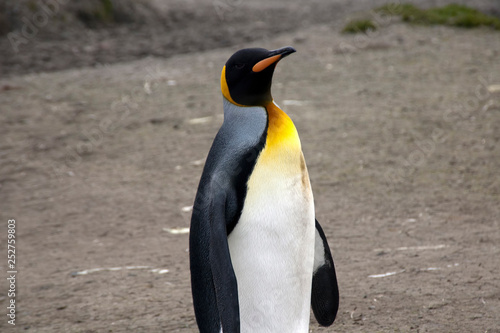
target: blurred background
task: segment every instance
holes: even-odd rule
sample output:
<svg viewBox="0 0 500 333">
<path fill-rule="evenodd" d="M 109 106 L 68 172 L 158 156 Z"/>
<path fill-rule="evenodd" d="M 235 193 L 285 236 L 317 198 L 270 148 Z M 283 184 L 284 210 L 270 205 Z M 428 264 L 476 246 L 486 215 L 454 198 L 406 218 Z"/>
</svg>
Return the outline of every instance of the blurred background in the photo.
<svg viewBox="0 0 500 333">
<path fill-rule="evenodd" d="M 167 57 L 176 54 L 201 51 L 245 43 L 260 39 L 270 34 L 297 31 L 316 24 L 323 24 L 340 27 L 347 22 L 353 13 L 372 10 L 388 2 L 386 1 L 338 1 L 315 0 L 311 1 L 254 1 L 248 4 L 241 0 L 137 0 L 99 0 L 79 1 L 57 0 L 3 0 L 0 4 L 0 36 L 7 37 L 9 32 L 20 32 L 19 37 L 11 34 L 11 38 L 1 38 L 0 77 L 9 74 L 57 70 L 130 60 L 148 56 Z M 493 0 L 461 1 L 426 0 L 413 2 L 418 6 L 427 7 L 443 6 L 450 3 L 469 4 L 487 14 L 498 16 L 500 11 L 498 2 Z"/>
</svg>

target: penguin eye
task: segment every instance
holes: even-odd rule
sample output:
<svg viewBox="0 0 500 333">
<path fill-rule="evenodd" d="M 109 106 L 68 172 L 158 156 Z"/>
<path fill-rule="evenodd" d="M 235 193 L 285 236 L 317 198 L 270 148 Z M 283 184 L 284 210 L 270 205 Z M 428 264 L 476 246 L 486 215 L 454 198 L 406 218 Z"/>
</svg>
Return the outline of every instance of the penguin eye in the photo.
<svg viewBox="0 0 500 333">
<path fill-rule="evenodd" d="M 233 66 L 233 68 L 238 69 L 238 70 L 243 68 L 245 65 L 246 64 L 240 63 L 235 63 Z"/>
</svg>

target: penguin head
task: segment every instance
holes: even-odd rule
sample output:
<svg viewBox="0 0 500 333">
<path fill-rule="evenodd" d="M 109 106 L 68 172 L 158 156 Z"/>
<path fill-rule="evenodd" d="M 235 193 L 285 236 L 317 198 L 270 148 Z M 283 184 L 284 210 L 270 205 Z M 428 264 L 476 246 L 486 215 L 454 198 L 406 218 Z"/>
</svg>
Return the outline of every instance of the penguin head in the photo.
<svg viewBox="0 0 500 333">
<path fill-rule="evenodd" d="M 264 106 L 272 101 L 271 90 L 272 78 L 277 62 L 288 55 L 297 51 L 292 47 L 285 47 L 279 49 L 270 51 L 262 48 L 249 48 L 240 50 L 233 54 L 226 63 L 222 71 L 221 78 L 221 87 L 224 97 L 234 104 L 242 106 Z"/>
</svg>

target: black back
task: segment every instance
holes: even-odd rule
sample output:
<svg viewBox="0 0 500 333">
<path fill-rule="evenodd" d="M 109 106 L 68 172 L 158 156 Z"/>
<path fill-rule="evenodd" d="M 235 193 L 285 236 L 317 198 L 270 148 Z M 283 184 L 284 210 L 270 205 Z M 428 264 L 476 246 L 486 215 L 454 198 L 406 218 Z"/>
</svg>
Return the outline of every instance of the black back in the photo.
<svg viewBox="0 0 500 333">
<path fill-rule="evenodd" d="M 193 300 L 197 322 L 201 332 L 219 332 L 221 323 L 225 332 L 239 332 L 239 305 L 237 295 L 237 284 L 230 258 L 227 237 L 238 221 L 242 211 L 247 190 L 246 185 L 260 152 L 265 144 L 268 120 L 266 110 L 261 107 L 238 107 L 224 99 L 225 120 L 215 139 L 208 156 L 200 182 L 193 209 L 190 237 L 190 260 Z"/>
</svg>

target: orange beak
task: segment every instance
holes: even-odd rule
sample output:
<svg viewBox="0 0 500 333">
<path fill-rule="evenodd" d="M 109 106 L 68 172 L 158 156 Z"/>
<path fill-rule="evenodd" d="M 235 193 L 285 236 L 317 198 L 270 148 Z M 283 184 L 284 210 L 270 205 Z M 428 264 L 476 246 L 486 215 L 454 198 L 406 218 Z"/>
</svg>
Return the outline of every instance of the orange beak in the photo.
<svg viewBox="0 0 500 333">
<path fill-rule="evenodd" d="M 296 52 L 295 48 L 289 47 L 285 47 L 280 49 L 274 50 L 269 52 L 269 56 L 266 58 L 258 62 L 253 66 L 252 71 L 255 72 L 260 72 L 268 67 L 273 64 L 277 62 L 282 58 L 285 57 L 290 54 Z"/>
<path fill-rule="evenodd" d="M 281 55 L 276 55 L 269 57 L 262 60 L 255 64 L 252 69 L 253 72 L 259 72 L 270 66 L 272 64 L 278 61 L 281 57 Z"/>
</svg>

